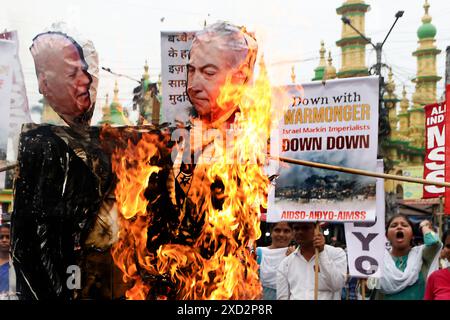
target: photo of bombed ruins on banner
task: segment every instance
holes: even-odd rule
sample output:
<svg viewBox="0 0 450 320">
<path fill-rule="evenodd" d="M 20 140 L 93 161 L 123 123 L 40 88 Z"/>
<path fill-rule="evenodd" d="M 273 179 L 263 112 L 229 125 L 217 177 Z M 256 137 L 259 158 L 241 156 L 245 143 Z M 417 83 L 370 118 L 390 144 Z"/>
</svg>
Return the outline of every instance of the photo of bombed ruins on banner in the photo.
<svg viewBox="0 0 450 320">
<path fill-rule="evenodd" d="M 251 0 L 218 2 L 202 0 L 136 1 L 43 0 L 38 3 L 20 0 L 1 6 L 0 28 L 0 300 L 45 301 L 125 300 L 176 301 L 166 313 L 176 317 L 232 315 L 277 316 L 277 300 L 450 300 L 450 107 L 450 43 L 448 21 L 450 3 L 437 0 L 332 0 L 324 2 Z M 215 305 L 194 306 L 184 300 L 225 301 L 221 310 Z"/>
</svg>

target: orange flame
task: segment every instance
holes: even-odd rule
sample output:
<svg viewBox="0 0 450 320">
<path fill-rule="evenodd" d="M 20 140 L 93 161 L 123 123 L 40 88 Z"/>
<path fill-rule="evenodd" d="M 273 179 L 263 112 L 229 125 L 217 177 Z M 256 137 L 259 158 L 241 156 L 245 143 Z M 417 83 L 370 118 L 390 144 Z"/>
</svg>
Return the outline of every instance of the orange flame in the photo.
<svg viewBox="0 0 450 320">
<path fill-rule="evenodd" d="M 137 262 L 140 267 L 145 266 L 152 271 L 152 266 L 148 263 L 150 256 L 146 249 L 147 240 L 148 214 L 146 209 L 148 201 L 144 195 L 150 175 L 159 171 L 160 168 L 150 165 L 150 159 L 157 153 L 157 149 L 154 137 L 150 134 L 144 134 L 141 140 L 135 145 L 128 141 L 128 146 L 123 152 L 118 149 L 113 153 L 112 160 L 112 169 L 116 173 L 118 182 L 116 186 L 115 193 L 118 209 L 121 214 L 120 220 L 119 241 L 113 246 L 112 255 L 117 266 L 121 269 L 124 274 L 124 283 L 133 278 L 136 281 L 131 289 L 127 291 L 126 297 L 129 299 L 145 299 L 147 294 L 148 290 L 137 273 L 138 269 Z"/>
<path fill-rule="evenodd" d="M 223 141 L 214 141 L 214 161 L 210 163 L 200 163 L 196 165 L 190 190 L 188 196 L 196 206 L 203 223 L 199 236 L 190 244 L 169 243 L 161 245 L 155 253 L 149 252 L 147 235 L 152 226 L 153 213 L 148 209 L 149 202 L 144 194 L 151 175 L 159 172 L 160 168 L 149 164 L 152 158 L 160 156 L 154 136 L 144 134 L 142 139 L 135 145 L 130 142 L 125 150 L 117 150 L 113 155 L 113 169 L 117 176 L 116 196 L 119 212 L 121 213 L 119 241 L 113 246 L 113 258 L 124 274 L 123 280 L 133 285 L 126 293 L 127 299 L 147 299 L 152 286 L 151 282 L 145 279 L 144 273 L 148 276 L 162 277 L 171 283 L 177 299 L 258 299 L 261 294 L 261 287 L 258 276 L 258 266 L 251 249 L 261 235 L 260 226 L 261 206 L 267 207 L 267 194 L 269 182 L 261 167 L 266 163 L 267 145 L 272 118 L 271 107 L 271 89 L 266 72 L 260 72 L 258 79 L 253 84 L 237 86 L 228 80 L 221 90 L 218 100 L 219 106 L 235 105 L 239 107 L 239 114 L 235 117 L 233 143 L 224 144 Z M 178 218 L 181 224 L 185 214 L 183 210 Z M 216 181 L 222 182 L 218 188 L 211 188 Z M 218 209 L 217 200 L 222 204 Z M 180 230 L 185 233 L 190 231 Z M 166 298 L 163 294 L 160 298 Z"/>
</svg>

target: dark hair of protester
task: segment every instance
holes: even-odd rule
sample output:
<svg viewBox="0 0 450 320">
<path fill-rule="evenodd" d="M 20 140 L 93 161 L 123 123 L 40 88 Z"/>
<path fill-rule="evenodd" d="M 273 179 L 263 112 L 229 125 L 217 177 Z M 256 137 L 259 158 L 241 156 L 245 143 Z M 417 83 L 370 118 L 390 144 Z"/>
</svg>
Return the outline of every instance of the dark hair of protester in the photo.
<svg viewBox="0 0 450 320">
<path fill-rule="evenodd" d="M 273 223 L 268 223 L 270 233 L 271 232 L 272 232 L 275 226 L 276 226 L 281 223 L 283 222 L 275 222 Z M 288 222 L 287 224 L 292 230 L 292 226 L 291 223 Z"/>
<path fill-rule="evenodd" d="M 393 221 L 395 219 L 400 217 L 404 219 L 409 225 L 412 228 L 410 229 L 414 229 L 414 225 L 410 219 L 405 215 L 403 214 L 396 214 L 389 219 L 386 224 L 386 233 L 387 235 L 387 230 L 389 226 Z"/>
</svg>

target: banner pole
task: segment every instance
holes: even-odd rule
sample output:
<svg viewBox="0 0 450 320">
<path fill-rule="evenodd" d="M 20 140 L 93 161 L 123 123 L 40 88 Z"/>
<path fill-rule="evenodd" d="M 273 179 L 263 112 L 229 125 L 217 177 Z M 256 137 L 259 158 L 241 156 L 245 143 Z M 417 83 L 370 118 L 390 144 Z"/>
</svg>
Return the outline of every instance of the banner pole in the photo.
<svg viewBox="0 0 450 320">
<path fill-rule="evenodd" d="M 360 279 L 361 286 L 361 290 L 362 300 L 365 300 L 366 292 L 366 279 L 364 278 L 362 279 Z"/>
<path fill-rule="evenodd" d="M 0 172 L 7 171 L 13 169 L 17 166 L 17 163 L 16 163 L 2 167 L 0 167 Z"/>
<path fill-rule="evenodd" d="M 319 249 L 317 248 L 315 248 L 315 266 L 314 271 L 315 269 L 314 290 L 314 300 L 318 300 L 318 295 L 319 275 Z M 315 230 L 315 234 L 321 233 L 320 232 L 320 225 L 318 221 L 316 223 Z"/>
<path fill-rule="evenodd" d="M 332 165 L 309 161 L 303 160 L 299 160 L 290 158 L 282 157 L 271 157 L 272 159 L 277 160 L 284 162 L 293 164 L 306 166 L 319 168 L 329 170 L 337 171 L 354 174 L 374 177 L 393 180 L 429 185 L 433 185 L 443 187 L 450 187 L 450 182 L 440 182 L 422 179 L 418 178 L 408 177 L 390 174 L 380 173 L 364 170 L 351 168 Z"/>
</svg>

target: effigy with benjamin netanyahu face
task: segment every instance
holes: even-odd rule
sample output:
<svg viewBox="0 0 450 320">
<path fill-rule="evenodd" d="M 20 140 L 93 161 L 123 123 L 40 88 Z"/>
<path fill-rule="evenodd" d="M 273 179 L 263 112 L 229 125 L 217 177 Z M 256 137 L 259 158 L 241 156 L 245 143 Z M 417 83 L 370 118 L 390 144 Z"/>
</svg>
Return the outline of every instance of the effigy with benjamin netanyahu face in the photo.
<svg viewBox="0 0 450 320">
<path fill-rule="evenodd" d="M 233 153 L 242 161 L 230 166 L 213 139 L 204 139 L 200 145 L 189 149 L 186 138 L 173 139 L 172 133 L 180 128 L 163 128 L 156 126 L 126 127 L 89 127 L 94 108 L 98 70 L 95 50 L 91 42 L 83 42 L 60 30 L 52 30 L 36 37 L 31 48 L 35 62 L 40 92 L 68 126 L 36 125 L 25 126 L 21 138 L 19 160 L 19 173 L 16 179 L 13 228 L 13 257 L 22 299 L 116 299 L 254 299 L 260 296 L 261 290 L 257 273 L 258 267 L 250 248 L 260 235 L 259 225 L 260 205 L 264 205 L 268 181 L 254 152 L 267 142 L 260 139 L 270 120 L 270 112 L 264 112 L 270 103 L 260 99 L 261 92 L 271 90 L 267 82 L 259 81 L 259 92 L 251 81 L 257 50 L 255 38 L 243 28 L 226 23 L 216 23 L 199 32 L 194 39 L 188 67 L 187 93 L 196 111 L 192 127 L 186 130 L 221 129 L 233 124 L 245 131 L 236 139 Z M 80 282 L 68 282 L 70 266 L 78 267 L 81 273 Z M 250 126 L 249 119 L 260 122 L 258 126 Z M 186 149 L 191 152 L 186 158 Z"/>
</svg>

